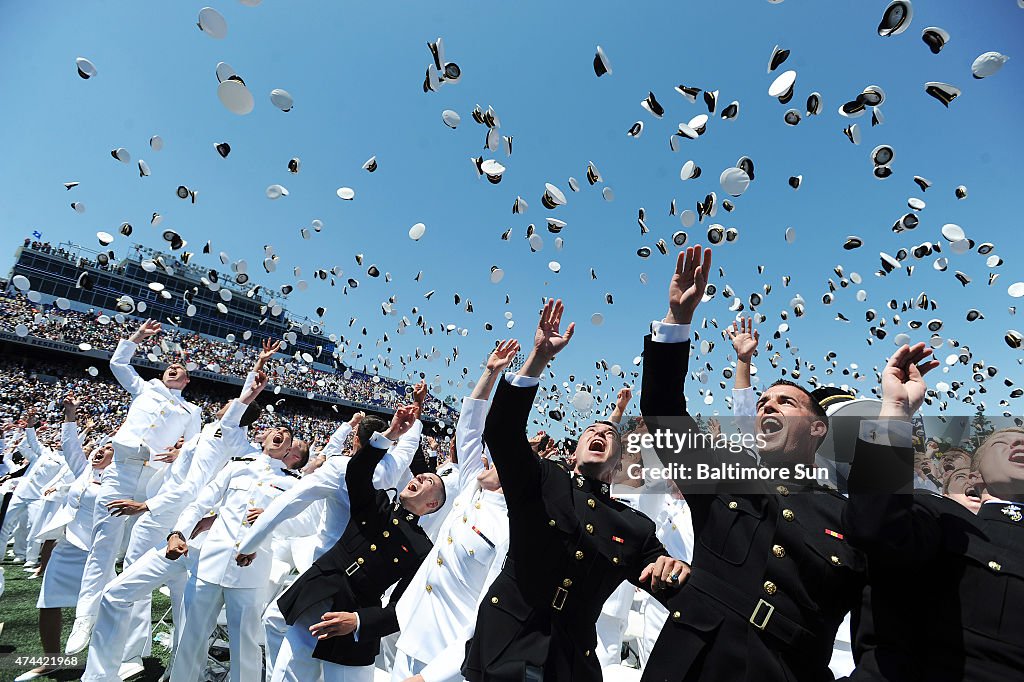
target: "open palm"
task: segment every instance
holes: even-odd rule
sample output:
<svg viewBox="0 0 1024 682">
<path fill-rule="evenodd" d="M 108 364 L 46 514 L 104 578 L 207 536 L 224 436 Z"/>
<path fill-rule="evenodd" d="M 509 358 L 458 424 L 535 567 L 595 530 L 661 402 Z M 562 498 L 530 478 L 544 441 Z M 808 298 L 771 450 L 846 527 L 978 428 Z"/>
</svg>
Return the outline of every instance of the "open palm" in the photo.
<svg viewBox="0 0 1024 682">
<path fill-rule="evenodd" d="M 541 313 L 540 320 L 535 335 L 535 348 L 537 353 L 544 357 L 552 358 L 568 344 L 575 330 L 575 323 L 570 323 L 564 333 L 560 332 L 560 325 L 564 307 L 563 302 L 559 299 L 554 301 L 548 300 Z"/>
<path fill-rule="evenodd" d="M 678 255 L 676 269 L 669 286 L 669 314 L 664 321 L 675 324 L 689 324 L 692 320 L 693 314 L 705 292 L 712 259 L 711 248 L 703 249 L 699 244 L 686 249 Z"/>
</svg>

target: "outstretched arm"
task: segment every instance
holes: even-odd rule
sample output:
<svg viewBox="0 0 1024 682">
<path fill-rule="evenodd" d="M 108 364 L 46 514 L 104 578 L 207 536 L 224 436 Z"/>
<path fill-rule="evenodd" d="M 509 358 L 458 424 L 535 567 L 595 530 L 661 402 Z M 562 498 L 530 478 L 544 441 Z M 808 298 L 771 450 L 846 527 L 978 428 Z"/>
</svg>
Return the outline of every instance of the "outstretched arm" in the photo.
<svg viewBox="0 0 1024 682">
<path fill-rule="evenodd" d="M 608 420 L 615 424 L 620 424 L 627 408 L 632 397 L 632 389 L 629 387 L 625 387 L 619 390 L 614 408 Z"/>
<path fill-rule="evenodd" d="M 564 307 L 561 301 L 549 299 L 541 312 L 532 350 L 523 366 L 514 377 L 506 377 L 501 380 L 485 422 L 484 439 L 499 474 L 506 497 L 510 499 L 539 496 L 541 470 L 540 459 L 531 447 L 525 431 L 539 383 L 539 378 L 549 363 L 571 341 L 575 328 L 574 323 L 570 323 L 563 334 L 560 329 Z"/>
<path fill-rule="evenodd" d="M 460 464 L 459 473 L 459 491 L 475 481 L 477 476 L 483 468 L 483 439 L 484 423 L 488 409 L 488 403 L 492 390 L 500 375 L 511 363 L 519 349 L 517 340 L 501 340 L 488 358 L 480 378 L 469 397 L 464 399 L 456 429 L 457 460 Z"/>
<path fill-rule="evenodd" d="M 67 395 L 63 400 L 64 420 L 62 430 L 62 451 L 64 459 L 75 478 L 79 477 L 88 467 L 86 456 L 83 450 L 77 426 L 77 411 L 82 402 L 72 395 Z"/>
<path fill-rule="evenodd" d="M 160 323 L 148 318 L 132 336 L 119 342 L 109 361 L 111 371 L 119 383 L 133 396 L 137 396 L 144 388 L 146 383 L 130 364 L 131 359 L 137 349 L 139 343 L 155 335 L 161 331 Z"/>
<path fill-rule="evenodd" d="M 349 462 L 346 472 L 346 480 L 352 512 L 355 517 L 356 510 L 372 503 L 374 498 L 373 474 L 375 469 L 393 443 L 412 428 L 417 421 L 418 408 L 410 403 L 397 409 L 387 430 L 383 433 L 375 433 L 368 443 L 363 445 L 353 456 Z"/>
<path fill-rule="evenodd" d="M 940 530 L 937 517 L 918 502 L 910 491 L 913 472 L 913 459 L 911 418 L 923 402 L 927 387 L 922 377 L 941 363 L 928 359 L 932 352 L 923 342 L 912 346 L 904 345 L 893 354 L 882 373 L 882 406 L 879 419 L 862 422 L 856 452 L 849 476 L 849 502 L 844 511 L 844 522 L 851 543 L 871 554 L 880 554 L 891 559 L 921 561 L 933 556 L 939 547 Z"/>
</svg>

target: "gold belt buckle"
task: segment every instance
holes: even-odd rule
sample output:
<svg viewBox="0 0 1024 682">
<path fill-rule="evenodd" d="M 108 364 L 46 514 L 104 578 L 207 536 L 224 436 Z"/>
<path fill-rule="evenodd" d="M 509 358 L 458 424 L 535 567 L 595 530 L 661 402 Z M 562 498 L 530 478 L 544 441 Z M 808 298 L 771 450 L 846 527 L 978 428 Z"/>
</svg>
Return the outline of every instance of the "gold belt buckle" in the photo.
<svg viewBox="0 0 1024 682">
<path fill-rule="evenodd" d="M 749 620 L 749 622 L 760 630 L 764 630 L 774 611 L 774 606 L 760 598 Z M 768 609 L 758 623 L 758 616 L 762 609 L 762 605 Z"/>
<path fill-rule="evenodd" d="M 558 587 L 551 605 L 555 610 L 559 611 L 563 610 L 565 602 L 568 596 L 568 591 L 562 587 Z"/>
<path fill-rule="evenodd" d="M 358 563 L 354 561 L 345 571 L 347 576 L 353 575 L 360 567 Z"/>
</svg>

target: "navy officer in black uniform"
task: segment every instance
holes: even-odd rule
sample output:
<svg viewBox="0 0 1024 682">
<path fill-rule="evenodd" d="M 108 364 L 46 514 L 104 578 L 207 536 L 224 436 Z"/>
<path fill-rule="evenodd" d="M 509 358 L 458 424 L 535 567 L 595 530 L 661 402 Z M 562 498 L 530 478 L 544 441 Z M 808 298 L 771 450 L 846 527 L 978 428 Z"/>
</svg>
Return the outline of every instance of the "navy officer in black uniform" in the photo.
<svg viewBox="0 0 1024 682">
<path fill-rule="evenodd" d="M 657 597 L 673 592 L 685 578 L 687 564 L 667 556 L 650 519 L 608 495 L 610 478 L 621 457 L 621 445 L 615 425 L 603 421 L 590 425 L 578 439 L 575 470 L 570 476 L 549 459 L 541 459 L 531 448 L 525 431 L 541 375 L 550 361 L 569 341 L 575 328 L 571 323 L 563 334 L 559 333 L 563 303 L 549 300 L 543 309 L 532 352 L 517 376 L 502 378 L 486 420 L 483 437 L 500 476 L 508 508 L 510 540 L 507 558 L 502 570 L 486 592 L 479 609 L 474 637 L 468 644 L 462 672 L 467 680 L 584 682 L 602 680 L 601 666 L 594 651 L 596 640 L 595 624 L 605 601 L 624 579 L 651 591 Z"/>
<path fill-rule="evenodd" d="M 849 540 L 866 552 L 870 573 L 870 602 L 853 644 L 858 665 L 850 679 L 891 682 L 1002 682 L 1020 678 L 1024 667 L 1024 463 L 1024 430 L 1012 427 L 991 433 L 975 453 L 969 482 L 983 501 L 977 516 L 950 498 L 924 491 L 912 491 L 913 459 L 911 419 L 928 391 L 922 376 L 939 365 L 923 342 L 896 350 L 882 373 L 882 409 L 878 420 L 862 423 L 849 481 L 850 501 L 847 511 Z"/>
<path fill-rule="evenodd" d="M 845 615 L 859 605 L 865 582 L 865 559 L 846 542 L 842 519 L 846 498 L 817 482 L 777 478 L 710 485 L 695 479 L 693 468 L 690 475 L 675 478 L 691 509 L 695 540 L 690 578 L 668 602 L 670 616 L 645 667 L 643 682 L 683 681 L 832 681 L 828 666 L 836 633 Z M 697 433 L 696 426 L 687 414 L 684 387 L 690 350 L 689 325 L 706 289 L 712 250 L 694 246 L 679 254 L 669 289 L 669 309 L 663 321 L 652 323 L 652 335 L 645 339 L 641 409 L 650 432 Z M 756 426 L 762 464 L 795 469 L 797 464 L 813 465 L 815 452 L 829 429 L 824 409 L 807 390 L 791 382 L 779 382 L 767 388 L 757 401 Z M 692 466 L 696 464 L 758 466 L 755 456 L 700 444 L 687 450 L 656 448 L 663 462 Z"/>
<path fill-rule="evenodd" d="M 288 625 L 313 623 L 307 628 L 319 640 L 314 650 L 314 657 L 321 660 L 324 680 L 373 680 L 373 661 L 379 652 L 380 638 L 399 629 L 394 606 L 417 569 L 432 547 L 432 543 L 419 524 L 419 517 L 434 512 L 443 506 L 445 494 L 443 480 L 433 472 L 417 475 L 394 499 L 384 490 L 375 489 L 372 481 L 374 469 L 385 455 L 391 443 L 411 428 L 418 416 L 418 404 L 399 407 L 385 434 L 377 433 L 351 458 L 345 476 L 351 509 L 351 518 L 340 540 L 297 579 L 277 602 Z M 388 607 L 381 607 L 381 598 L 386 589 L 397 582 Z M 290 679 L 288 670 L 274 670 L 274 681 Z"/>
</svg>

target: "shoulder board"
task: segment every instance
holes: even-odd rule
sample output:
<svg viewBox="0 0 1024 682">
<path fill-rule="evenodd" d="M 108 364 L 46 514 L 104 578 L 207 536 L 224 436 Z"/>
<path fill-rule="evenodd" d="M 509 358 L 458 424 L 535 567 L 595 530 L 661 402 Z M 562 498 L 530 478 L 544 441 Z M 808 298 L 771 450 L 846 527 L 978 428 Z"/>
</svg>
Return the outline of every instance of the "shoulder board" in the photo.
<svg viewBox="0 0 1024 682">
<path fill-rule="evenodd" d="M 281 467 L 280 470 L 283 474 L 298 479 L 302 477 L 298 472 Z"/>
<path fill-rule="evenodd" d="M 222 428 L 218 427 L 215 432 L 213 436 L 214 438 L 218 438 L 218 439 L 223 437 L 223 433 Z"/>
<path fill-rule="evenodd" d="M 232 457 L 231 461 L 236 462 L 250 462 L 255 461 L 255 457 Z"/>
</svg>

